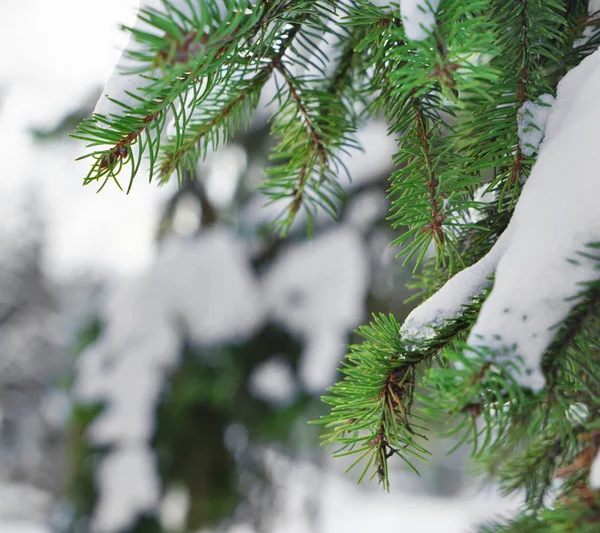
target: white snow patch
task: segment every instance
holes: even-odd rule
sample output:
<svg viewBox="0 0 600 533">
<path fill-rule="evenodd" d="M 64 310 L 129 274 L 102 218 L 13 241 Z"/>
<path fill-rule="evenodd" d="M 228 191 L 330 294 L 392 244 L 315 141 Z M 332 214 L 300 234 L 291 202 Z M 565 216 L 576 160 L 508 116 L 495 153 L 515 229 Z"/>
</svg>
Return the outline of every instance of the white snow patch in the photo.
<svg viewBox="0 0 600 533">
<path fill-rule="evenodd" d="M 41 116 L 54 120 L 44 108 L 55 109 L 61 102 L 49 91 L 43 91 L 37 86 L 14 83 L 3 92 L 0 104 L 0 145 L 5 153 L 15 155 L 4 160 L 2 182 L 0 186 L 1 208 L 10 227 L 14 226 L 13 215 L 6 215 L 6 209 L 22 211 L 36 210 L 44 223 L 43 269 L 46 274 L 61 281 L 72 279 L 73 275 L 106 276 L 110 274 L 139 272 L 151 263 L 160 208 L 174 189 L 170 186 L 159 188 L 143 179 L 137 181 L 131 195 L 125 195 L 115 187 L 107 187 L 98 195 L 96 185 L 82 187 L 81 178 L 89 171 L 89 161 L 74 161 L 81 154 L 79 142 L 62 140 L 36 143 L 27 129 L 38 126 Z M 23 218 L 15 212 L 14 221 Z M 32 206 L 32 199 L 40 204 Z"/>
<path fill-rule="evenodd" d="M 289 363 L 282 357 L 274 356 L 254 369 L 249 379 L 249 385 L 250 391 L 254 396 L 258 398 L 276 405 L 286 405 L 296 396 L 297 388 L 292 369 Z"/>
<path fill-rule="evenodd" d="M 45 520 L 49 513 L 52 502 L 52 495 L 32 485 L 16 482 L 13 480 L 8 483 L 0 482 L 0 520 L 29 520 L 37 522 L 41 522 Z"/>
<path fill-rule="evenodd" d="M 248 156 L 245 149 L 241 146 L 236 144 L 231 143 L 221 148 L 217 153 L 210 154 L 206 162 L 207 170 L 207 175 L 205 185 L 206 193 L 211 204 L 218 208 L 223 209 L 230 207 L 234 199 L 239 183 L 248 164 Z"/>
<path fill-rule="evenodd" d="M 527 101 L 522 105 L 517 114 L 519 142 L 523 155 L 530 156 L 538 150 L 543 138 L 547 122 L 552 110 L 552 105 L 554 101 L 554 97 L 549 94 L 544 94 L 539 97 L 539 102 Z"/>
<path fill-rule="evenodd" d="M 36 0 L 9 0 L 0 2 L 0 20 L 2 24 L 0 35 L 0 48 L 6 52 L 1 55 L 0 85 L 4 87 L 10 83 L 24 83 L 41 88 L 39 98 L 43 99 L 50 93 L 63 95 L 74 86 L 87 90 L 96 83 L 106 78 L 118 53 L 112 46 L 122 44 L 124 40 L 115 23 L 115 18 L 128 22 L 135 0 L 110 0 L 86 2 L 79 0 L 60 0 L 56 2 L 47 2 Z M 27 31 L 22 31 L 26 24 Z"/>
<path fill-rule="evenodd" d="M 477 530 L 476 526 L 501 514 L 506 518 L 516 515 L 522 503 L 521 497 L 501 498 L 493 487 L 488 487 L 484 490 L 464 490 L 455 497 L 441 498 L 420 494 L 412 487 L 403 493 L 400 485 L 395 485 L 401 492 L 395 497 L 382 497 L 380 488 L 375 485 L 358 485 L 348 476 L 335 472 L 326 465 L 317 465 L 298 459 L 291 460 L 275 450 L 267 449 L 264 453 L 273 481 L 278 488 L 278 502 L 281 502 L 272 517 L 272 531 L 291 533 L 304 533 L 317 530 L 323 533 L 362 533 L 366 531 L 382 531 L 430 533 L 464 533 Z M 307 512 L 316 501 L 320 509 L 318 513 Z M 228 528 L 226 533 L 238 533 L 238 529 Z M 400 525 L 390 529 L 390 524 Z"/>
<path fill-rule="evenodd" d="M 175 207 L 175 212 L 173 213 L 171 226 L 173 232 L 182 237 L 192 238 L 198 231 L 201 226 L 202 208 L 199 200 L 194 194 L 186 193 L 179 198 Z"/>
<path fill-rule="evenodd" d="M 505 251 L 508 243 L 508 235 L 504 233 L 489 253 L 478 262 L 455 275 L 435 294 L 416 308 L 410 313 L 401 327 L 400 332 L 403 338 L 410 342 L 418 343 L 435 337 L 435 330 L 448 321 L 458 317 L 462 314 L 464 306 L 468 305 L 490 285 L 490 278 L 493 274 L 502 255 Z"/>
<path fill-rule="evenodd" d="M 596 14 L 600 15 L 600 0 L 589 0 L 588 7 L 588 14 L 590 15 L 594 15 Z"/>
<path fill-rule="evenodd" d="M 587 405 L 581 402 L 576 402 L 570 405 L 566 415 L 568 420 L 573 424 L 581 424 L 586 421 L 589 415 L 589 409 Z"/>
<path fill-rule="evenodd" d="M 92 520 L 92 531 L 100 533 L 122 531 L 133 526 L 138 515 L 154 509 L 160 497 L 160 484 L 153 454 L 149 449 L 139 446 L 132 447 L 120 447 L 112 452 L 103 460 L 98 469 L 98 483 L 100 488 L 97 506 L 94 512 Z"/>
<path fill-rule="evenodd" d="M 141 443 L 147 442 L 151 439 L 154 429 L 154 408 L 164 383 L 166 370 L 156 364 L 157 356 L 161 355 L 158 350 L 154 353 L 138 348 L 130 347 L 131 353 L 117 359 L 112 364 L 106 380 L 103 396 L 108 403 L 106 409 L 92 424 L 88 434 L 91 441 L 97 444 L 110 444 L 116 442 Z M 173 343 L 168 352 L 175 357 L 177 344 Z"/>
<path fill-rule="evenodd" d="M 464 213 L 462 221 L 465 224 L 476 224 L 483 219 L 484 215 L 482 207 L 489 205 L 496 201 L 497 197 L 497 192 L 489 189 L 489 184 L 486 183 L 478 188 L 473 195 L 473 202 L 480 204 L 476 207 L 469 207 Z"/>
<path fill-rule="evenodd" d="M 406 36 L 409 40 L 420 41 L 426 39 L 435 26 L 435 14 L 439 6 L 439 0 L 400 0 L 400 8 L 404 29 Z"/>
<path fill-rule="evenodd" d="M 349 206 L 345 218 L 345 222 L 352 226 L 362 233 L 366 233 L 371 230 L 377 221 L 385 217 L 388 211 L 389 204 L 384 192 L 376 189 L 366 191 L 355 198 Z"/>
<path fill-rule="evenodd" d="M 167 490 L 160 507 L 160 520 L 161 524 L 166 531 L 185 531 L 185 524 L 191 501 L 189 490 L 184 485 L 176 486 L 171 487 Z"/>
<path fill-rule="evenodd" d="M 56 430 L 63 430 L 67 425 L 69 421 L 71 412 L 71 402 L 66 391 L 59 389 L 51 389 L 45 394 L 40 407 L 40 413 L 46 424 Z M 2 415 L 0 410 L 0 427 L 1 425 Z"/>
<path fill-rule="evenodd" d="M 246 427 L 240 423 L 235 422 L 228 425 L 225 431 L 224 436 L 225 445 L 233 456 L 237 457 L 248 447 L 249 436 Z"/>
<path fill-rule="evenodd" d="M 335 381 L 336 369 L 343 354 L 348 331 L 360 324 L 364 317 L 364 301 L 367 293 L 369 273 L 368 254 L 360 235 L 351 229 L 342 227 L 320 236 L 313 241 L 289 249 L 277 261 L 265 277 L 264 284 L 266 297 L 275 318 L 306 341 L 307 345 L 301 361 L 300 374 L 307 388 L 313 391 L 321 391 Z"/>
<path fill-rule="evenodd" d="M 50 533 L 50 530 L 45 524 L 28 521 L 6 521 L 2 520 L 0 523 L 0 533 Z"/>
<path fill-rule="evenodd" d="M 589 482 L 590 488 L 596 490 L 600 490 L 600 450 L 596 456 L 592 464 L 590 472 Z"/>
<path fill-rule="evenodd" d="M 254 277 L 241 244 L 226 230 L 218 227 L 207 232 L 194 242 L 175 239 L 166 242 L 154 268 L 139 278 L 128 282 L 116 290 L 108 302 L 104 314 L 106 324 L 103 336 L 82 355 L 78 362 L 78 371 L 74 391 L 81 401 L 106 401 L 106 408 L 90 426 L 89 437 L 93 443 L 117 445 L 119 451 L 109 453 L 98 469 L 100 502 L 94 516 L 98 531 L 109 533 L 123 529 L 132 523 L 141 512 L 154 510 L 158 503 L 158 476 L 150 459 L 150 441 L 154 430 L 156 405 L 168 373 L 179 361 L 181 329 L 197 344 L 212 344 L 247 337 L 264 321 L 265 311 L 261 303 L 258 280 Z M 123 481 L 141 476 L 141 483 Z M 150 484 L 144 496 L 141 487 Z"/>
<path fill-rule="evenodd" d="M 345 174 L 340 174 L 340 179 L 345 188 L 351 189 L 380 179 L 384 173 L 392 171 L 392 157 L 398 150 L 398 145 L 393 136 L 389 136 L 387 124 L 381 120 L 370 120 L 356 132 L 356 140 L 364 151 L 355 151 L 340 153 L 340 160 L 349 168 L 351 180 L 349 184 Z"/>
<path fill-rule="evenodd" d="M 431 327 L 459 315 L 461 305 L 480 292 L 485 280 L 497 263 L 494 285 L 468 338 L 470 345 L 490 348 L 499 359 L 518 354 L 525 359 L 525 374 L 516 377 L 520 384 L 538 390 L 546 384 L 540 368 L 541 356 L 553 339 L 558 325 L 581 299 L 572 298 L 582 290 L 582 283 L 597 279 L 600 275 L 595 262 L 579 256 L 589 242 L 600 241 L 600 212 L 596 205 L 600 192 L 600 182 L 596 162 L 596 139 L 600 117 L 600 100 L 597 95 L 597 88 L 600 84 L 600 52 L 596 51 L 567 75 L 559 84 L 557 96 L 537 161 L 523 190 L 509 226 L 489 253 L 479 263 L 455 276 L 436 294 L 411 314 L 402 330 L 403 334 L 423 339 L 431 336 Z M 577 259 L 578 264 L 571 263 L 568 259 Z"/>
</svg>

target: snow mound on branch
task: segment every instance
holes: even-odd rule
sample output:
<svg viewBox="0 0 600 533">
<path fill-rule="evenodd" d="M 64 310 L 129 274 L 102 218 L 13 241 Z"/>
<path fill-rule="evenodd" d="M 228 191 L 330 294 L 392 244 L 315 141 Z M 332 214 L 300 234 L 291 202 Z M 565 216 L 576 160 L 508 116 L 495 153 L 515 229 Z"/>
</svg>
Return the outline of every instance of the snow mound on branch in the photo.
<svg viewBox="0 0 600 533">
<path fill-rule="evenodd" d="M 579 255 L 589 243 L 600 241 L 600 211 L 596 203 L 600 194 L 600 173 L 597 166 L 597 136 L 600 125 L 600 100 L 597 89 L 600 85 L 600 51 L 596 51 L 567 75 L 559 84 L 557 95 L 537 161 L 524 187 L 513 216 L 507 228 L 490 252 L 475 265 L 457 274 L 436 294 L 412 312 L 401 329 L 402 336 L 418 341 L 432 337 L 432 328 L 459 315 L 463 306 L 480 293 L 488 277 L 495 272 L 494 284 L 467 341 L 473 347 L 486 347 L 492 350 L 499 361 L 520 356 L 524 359 L 525 372 L 516 378 L 520 384 L 538 390 L 544 386 L 545 380 L 540 368 L 541 357 L 552 341 L 559 325 L 581 298 L 573 298 L 583 290 L 582 284 L 600 278 L 597 263 Z"/>
<path fill-rule="evenodd" d="M 439 5 L 439 0 L 400 0 L 400 8 L 403 25 L 406 36 L 409 40 L 420 41 L 426 39 L 428 35 L 435 25 L 435 14 Z"/>
<path fill-rule="evenodd" d="M 491 277 L 508 245 L 508 234 L 503 234 L 489 253 L 478 262 L 453 277 L 433 296 L 424 302 L 410 313 L 401 327 L 400 333 L 409 343 L 413 340 L 415 349 L 419 342 L 433 339 L 436 334 L 436 329 L 441 327 L 448 321 L 458 318 L 463 313 L 463 307 L 470 304 L 477 297 L 489 286 Z"/>
<path fill-rule="evenodd" d="M 539 103 L 531 101 L 526 101 L 519 110 L 517 115 L 518 123 L 518 131 L 520 147 L 524 155 L 530 156 L 537 151 L 543 139 L 547 122 L 552 110 L 551 106 L 554 102 L 554 97 L 549 94 L 544 94 L 539 97 Z"/>
</svg>

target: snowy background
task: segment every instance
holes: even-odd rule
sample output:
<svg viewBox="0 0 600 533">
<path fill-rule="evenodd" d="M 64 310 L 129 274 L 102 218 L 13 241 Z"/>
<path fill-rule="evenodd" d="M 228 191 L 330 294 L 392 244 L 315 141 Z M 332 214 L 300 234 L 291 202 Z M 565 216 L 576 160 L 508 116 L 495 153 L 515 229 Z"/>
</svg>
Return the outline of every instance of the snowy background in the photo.
<svg viewBox="0 0 600 533">
<path fill-rule="evenodd" d="M 85 437 L 96 446 L 110 446 L 111 452 L 94 467 L 99 498 L 91 522 L 101 532 L 128 527 L 140 512 L 156 511 L 165 530 L 179 531 L 189 503 L 184 489 L 162 490 L 151 445 L 158 398 L 169 374 L 181 364 L 182 334 L 197 347 L 247 341 L 267 323 L 277 324 L 301 343 L 302 353 L 295 370 L 277 354 L 256 367 L 250 378 L 251 391 L 270 405 L 285 406 L 303 394 L 314 398 L 336 379 L 336 369 L 352 330 L 366 320 L 370 311 L 393 311 L 405 316 L 403 284 L 407 278 L 387 245 L 392 239 L 385 223 L 385 164 L 394 148 L 381 123 L 369 124 L 360 135 L 367 152 L 351 162 L 353 194 L 338 228 L 323 221 L 312 243 L 299 233 L 283 244 L 262 237 L 271 213 L 262 209 L 263 199 L 247 190 L 240 201 L 240 177 L 255 183 L 260 179 L 260 161 L 250 159 L 242 143 L 228 147 L 205 166 L 202 194 L 177 194 L 173 186 L 158 187 L 138 179 L 129 197 L 109 186 L 98 195 L 94 188 L 80 186 L 88 162 L 76 163 L 82 147 L 65 136 L 74 127 L 66 119 L 90 112 L 126 41 L 117 24 L 133 22 L 137 0 L 4 0 L 0 5 L 0 138 L 2 161 L 0 187 L 0 426 L 0 533 L 58 531 L 65 519 L 65 486 L 73 463 L 67 434 L 74 402 L 105 401 L 108 407 L 89 427 Z M 467 532 L 478 522 L 515 509 L 519 502 L 499 499 L 493 489 L 467 483 L 465 454 L 444 458 L 448 443 L 433 441 L 434 460 L 421 468 L 421 480 L 396 466 L 389 495 L 373 484 L 356 487 L 353 475 L 343 476 L 344 464 L 332 461 L 313 447 L 298 452 L 265 445 L 260 451 L 278 502 L 269 508 L 268 531 L 337 533 L 372 530 Z M 93 316 L 100 317 L 105 327 L 99 339 L 76 350 L 81 334 Z M 228 531 L 251 533 L 256 526 L 239 519 L 226 526 Z M 246 432 L 229 430 L 230 448 L 243 447 Z"/>
</svg>

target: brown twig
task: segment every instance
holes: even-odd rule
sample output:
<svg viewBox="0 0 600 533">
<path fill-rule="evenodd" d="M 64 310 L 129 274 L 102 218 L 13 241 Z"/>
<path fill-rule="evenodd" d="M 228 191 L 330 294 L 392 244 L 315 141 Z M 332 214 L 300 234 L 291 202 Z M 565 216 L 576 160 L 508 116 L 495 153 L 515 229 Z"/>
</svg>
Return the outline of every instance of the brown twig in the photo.
<svg viewBox="0 0 600 533">
<path fill-rule="evenodd" d="M 431 207 L 431 215 L 430 220 L 425 226 L 422 231 L 431 231 L 435 242 L 440 246 L 444 244 L 444 236 L 442 226 L 445 219 L 445 215 L 441 211 L 437 198 L 437 190 L 439 182 L 434 171 L 434 164 L 431 151 L 427 119 L 424 115 L 421 102 L 418 98 L 413 98 L 413 108 L 416 114 L 416 123 L 419 140 L 424 150 L 428 175 L 426 183 L 429 195 L 429 200 Z"/>
</svg>

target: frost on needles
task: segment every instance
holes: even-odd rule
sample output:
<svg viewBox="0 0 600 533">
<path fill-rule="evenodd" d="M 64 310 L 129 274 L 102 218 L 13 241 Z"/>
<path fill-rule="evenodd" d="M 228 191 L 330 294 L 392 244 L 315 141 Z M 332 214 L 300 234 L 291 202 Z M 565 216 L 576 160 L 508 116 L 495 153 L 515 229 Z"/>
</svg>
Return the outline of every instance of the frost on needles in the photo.
<svg viewBox="0 0 600 533">
<path fill-rule="evenodd" d="M 277 228 L 285 234 L 301 209 L 311 214 L 321 208 L 334 217 L 344 194 L 339 178 L 346 171 L 340 157 L 357 149 L 355 132 L 368 118 L 384 116 L 398 145 L 389 190 L 391 226 L 398 232 L 393 243 L 414 270 L 413 286 L 423 301 L 402 324 L 393 316 L 380 315 L 358 331 L 364 342 L 353 345 L 341 368 L 342 378 L 325 397 L 331 412 L 320 421 L 327 426 L 326 442 L 361 466 L 360 477 L 375 477 L 388 488 L 394 457 L 415 470 L 414 460 L 427 457 L 426 437 L 430 418 L 450 419 L 458 445 L 468 441 L 483 469 L 498 476 L 505 492 L 524 490 L 527 510 L 512 522 L 492 524 L 485 531 L 595 531 L 600 513 L 597 452 L 600 445 L 600 214 L 600 181 L 595 160 L 600 114 L 600 22 L 596 2 L 556 0 L 325 1 L 175 0 L 144 4 L 124 57 L 131 73 L 111 79 L 95 115 L 79 127 L 75 136 L 88 142 L 91 164 L 86 184 L 125 180 L 129 191 L 139 173 L 162 181 L 194 171 L 199 160 L 223 144 L 239 129 L 248 127 L 265 91 L 274 89 L 271 124 L 275 145 L 263 188 L 271 201 L 282 207 Z M 582 406 L 585 416 L 573 416 L 574 406 Z"/>
</svg>

